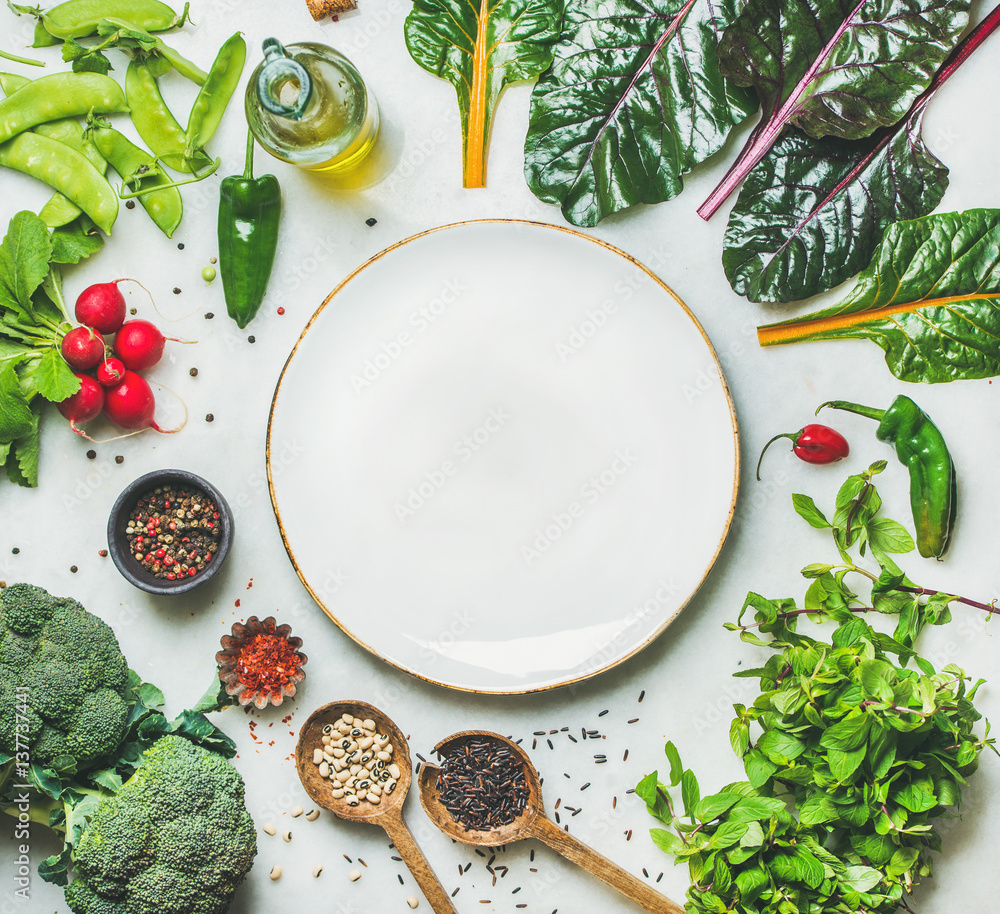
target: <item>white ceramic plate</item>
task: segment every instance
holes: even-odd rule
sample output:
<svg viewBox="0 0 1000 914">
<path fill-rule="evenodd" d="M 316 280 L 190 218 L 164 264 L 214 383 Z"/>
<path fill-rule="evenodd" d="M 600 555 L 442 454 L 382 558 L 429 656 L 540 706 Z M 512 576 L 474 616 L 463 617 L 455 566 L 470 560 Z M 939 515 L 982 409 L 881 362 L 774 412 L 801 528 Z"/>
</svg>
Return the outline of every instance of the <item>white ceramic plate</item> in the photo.
<svg viewBox="0 0 1000 914">
<path fill-rule="evenodd" d="M 287 361 L 274 395 L 268 433 L 268 469 L 271 497 L 287 550 L 302 581 L 326 613 L 354 640 L 390 663 L 434 683 L 477 692 L 518 693 L 568 684 L 614 666 L 655 639 L 697 590 L 721 549 L 732 516 L 738 480 L 738 440 L 732 403 L 711 345 L 693 315 L 661 281 L 622 252 L 575 231 L 526 222 L 484 221 L 447 226 L 405 240 L 372 259 L 344 281 L 317 310 Z"/>
</svg>

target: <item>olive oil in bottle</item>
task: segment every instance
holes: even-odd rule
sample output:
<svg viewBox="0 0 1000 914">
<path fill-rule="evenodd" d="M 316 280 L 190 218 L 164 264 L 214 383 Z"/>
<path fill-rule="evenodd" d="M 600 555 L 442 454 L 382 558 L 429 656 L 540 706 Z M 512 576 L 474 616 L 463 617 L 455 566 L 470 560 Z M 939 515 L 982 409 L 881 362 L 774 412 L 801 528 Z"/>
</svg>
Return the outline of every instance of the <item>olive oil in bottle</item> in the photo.
<svg viewBox="0 0 1000 914">
<path fill-rule="evenodd" d="M 344 171 L 357 165 L 373 147 L 378 133 L 379 119 L 377 104 L 354 65 L 344 56 L 332 48 L 318 43 L 306 42 L 283 46 L 273 37 L 263 42 L 265 58 L 250 77 L 246 97 L 246 115 L 250 129 L 261 146 L 276 158 L 309 169 L 327 173 Z"/>
</svg>

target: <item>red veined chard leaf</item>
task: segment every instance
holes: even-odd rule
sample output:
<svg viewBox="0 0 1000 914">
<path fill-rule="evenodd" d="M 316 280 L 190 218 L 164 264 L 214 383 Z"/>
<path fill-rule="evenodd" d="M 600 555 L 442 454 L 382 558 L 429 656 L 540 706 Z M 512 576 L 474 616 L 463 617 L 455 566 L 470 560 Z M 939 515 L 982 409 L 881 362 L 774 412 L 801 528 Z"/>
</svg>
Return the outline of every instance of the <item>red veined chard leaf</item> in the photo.
<svg viewBox="0 0 1000 914">
<path fill-rule="evenodd" d="M 840 305 L 800 318 L 758 328 L 758 340 L 764 346 L 810 340 L 869 339 L 885 350 L 887 366 L 899 380 L 931 383 L 1000 376 L 1000 209 L 980 209 L 959 213 L 937 214 L 890 226 L 871 263 L 859 276 L 854 290 Z"/>
<path fill-rule="evenodd" d="M 903 120 L 861 142 L 812 138 L 797 132 L 783 135 L 747 177 L 728 221 L 722 262 L 733 289 L 753 301 L 782 302 L 796 300 L 833 288 L 866 266 L 889 224 L 926 215 L 938 205 L 947 187 L 947 168 L 934 157 L 921 138 L 923 112 L 936 91 L 1000 24 L 999 5 L 960 44 Z"/>
<path fill-rule="evenodd" d="M 504 87 L 511 81 L 536 77 L 552 60 L 552 44 L 558 37 L 562 0 L 415 0 L 405 22 L 405 37 L 411 57 L 424 69 L 452 83 L 457 93 L 463 133 L 463 183 L 466 188 L 484 187 L 488 141 L 494 108 Z"/>
<path fill-rule="evenodd" d="M 681 177 L 722 147 L 731 129 L 757 108 L 753 94 L 721 77 L 716 51 L 720 33 L 736 16 L 741 0 L 580 0 L 567 6 L 552 65 L 540 78 L 532 94 L 529 128 L 525 145 L 525 175 L 530 188 L 541 200 L 559 205 L 568 222 L 592 227 L 606 216 L 637 203 L 656 203 L 673 198 L 683 190 Z"/>
<path fill-rule="evenodd" d="M 788 126 L 797 126 L 813 137 L 831 136 L 858 140 L 898 121 L 927 86 L 968 23 L 969 0 L 749 0 L 742 12 L 723 35 L 719 48 L 721 72 L 741 84 L 755 87 L 761 100 L 763 117 L 729 172 L 697 212 L 708 220 Z"/>
</svg>

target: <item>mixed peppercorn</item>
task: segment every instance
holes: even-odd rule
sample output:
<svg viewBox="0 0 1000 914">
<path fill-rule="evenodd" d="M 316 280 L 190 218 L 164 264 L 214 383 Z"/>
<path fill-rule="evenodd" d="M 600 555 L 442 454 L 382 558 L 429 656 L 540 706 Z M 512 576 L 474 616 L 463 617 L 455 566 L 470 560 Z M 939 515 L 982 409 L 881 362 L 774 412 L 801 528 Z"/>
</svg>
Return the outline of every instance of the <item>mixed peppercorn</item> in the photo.
<svg viewBox="0 0 1000 914">
<path fill-rule="evenodd" d="M 218 549 L 221 530 L 220 511 L 205 493 L 195 488 L 163 485 L 141 496 L 130 514 L 125 533 L 131 555 L 145 569 L 157 578 L 169 580 L 195 576 L 211 562 Z"/>
</svg>

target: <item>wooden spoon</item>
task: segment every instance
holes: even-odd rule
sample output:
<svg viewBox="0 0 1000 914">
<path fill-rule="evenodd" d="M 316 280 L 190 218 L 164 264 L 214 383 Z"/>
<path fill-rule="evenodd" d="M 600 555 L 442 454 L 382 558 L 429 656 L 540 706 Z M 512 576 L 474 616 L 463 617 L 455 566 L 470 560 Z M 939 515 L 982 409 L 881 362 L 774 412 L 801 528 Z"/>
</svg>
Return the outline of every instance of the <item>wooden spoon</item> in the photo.
<svg viewBox="0 0 1000 914">
<path fill-rule="evenodd" d="M 403 820 L 402 805 L 412 779 L 412 768 L 406 739 L 395 723 L 375 707 L 364 702 L 344 700 L 326 704 L 312 713 L 300 731 L 296 749 L 296 766 L 300 780 L 312 800 L 342 819 L 379 825 L 385 830 L 436 914 L 456 914 L 448 894 L 436 876 Z M 400 773 L 395 790 L 390 794 L 383 793 L 379 806 L 363 801 L 351 808 L 345 800 L 332 797 L 330 781 L 320 776 L 318 766 L 313 763 L 314 748 L 322 747 L 323 727 L 334 723 L 346 712 L 358 718 L 375 720 L 378 732 L 389 736 L 393 749 L 393 760 L 399 767 Z"/>
<path fill-rule="evenodd" d="M 493 847 L 526 838 L 537 838 L 572 862 L 580 866 L 649 911 L 658 914 L 684 914 L 684 908 L 654 890 L 648 885 L 566 832 L 546 817 L 543 806 L 538 774 L 524 750 L 512 741 L 498 734 L 485 731 L 462 731 L 442 740 L 434 749 L 446 757 L 470 739 L 492 740 L 510 747 L 523 764 L 528 796 L 524 809 L 511 823 L 486 830 L 467 829 L 453 818 L 441 801 L 437 783 L 440 767 L 424 763 L 419 775 L 419 788 L 421 803 L 429 818 L 448 836 L 466 844 Z"/>
</svg>

